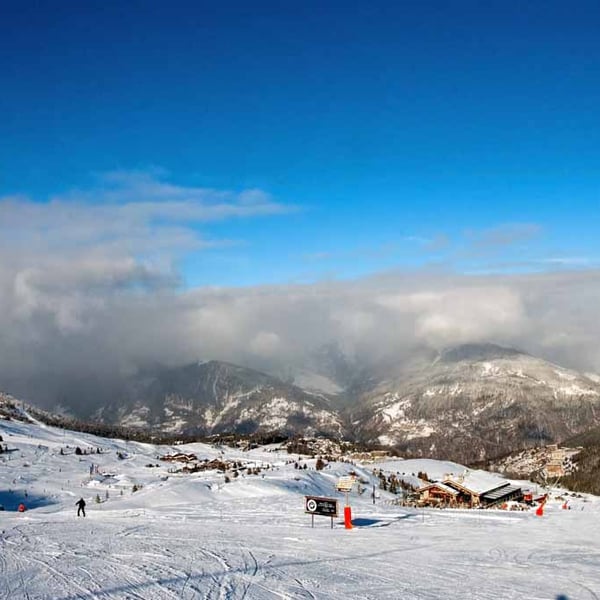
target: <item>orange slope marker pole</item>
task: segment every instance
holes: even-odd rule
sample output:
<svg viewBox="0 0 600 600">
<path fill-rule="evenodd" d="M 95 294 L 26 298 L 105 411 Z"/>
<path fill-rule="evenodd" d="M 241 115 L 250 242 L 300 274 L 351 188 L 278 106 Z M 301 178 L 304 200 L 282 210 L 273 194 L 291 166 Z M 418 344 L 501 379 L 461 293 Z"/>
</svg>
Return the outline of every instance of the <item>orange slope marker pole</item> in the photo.
<svg viewBox="0 0 600 600">
<path fill-rule="evenodd" d="M 346 504 L 344 508 L 344 520 L 345 528 L 347 529 L 351 529 L 353 528 L 352 523 L 351 508 L 349 504 L 348 492 L 346 492 Z"/>
</svg>

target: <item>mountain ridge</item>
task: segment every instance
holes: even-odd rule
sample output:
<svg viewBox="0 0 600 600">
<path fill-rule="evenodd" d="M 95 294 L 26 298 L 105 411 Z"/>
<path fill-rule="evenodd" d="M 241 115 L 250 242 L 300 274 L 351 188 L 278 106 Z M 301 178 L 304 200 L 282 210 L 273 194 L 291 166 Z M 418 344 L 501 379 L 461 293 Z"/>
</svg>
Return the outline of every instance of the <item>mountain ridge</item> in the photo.
<svg viewBox="0 0 600 600">
<path fill-rule="evenodd" d="M 312 394 L 260 371 L 222 361 L 211 360 L 187 364 L 181 367 L 165 368 L 130 379 L 124 396 L 100 409 L 97 416 L 102 420 L 115 420 L 124 425 L 147 425 L 175 432 L 207 434 L 231 431 L 246 433 L 276 429 L 293 433 L 302 427 L 313 433 L 324 433 L 330 435 L 340 435 L 342 431 L 341 421 L 334 411 L 330 410 L 324 397 Z"/>
<path fill-rule="evenodd" d="M 290 435 L 322 435 L 393 448 L 408 456 L 433 456 L 465 462 L 480 461 L 515 450 L 566 439 L 600 423 L 600 383 L 596 378 L 550 363 L 519 350 L 486 343 L 451 347 L 434 354 L 426 349 L 416 354 L 408 364 L 381 367 L 378 373 L 361 366 L 355 376 L 350 373 L 350 363 L 334 349 L 330 365 L 320 370 L 330 376 L 337 369 L 355 392 L 352 397 L 339 381 L 340 394 L 349 394 L 343 402 L 339 396 L 301 387 L 258 370 L 223 361 L 211 360 L 189 363 L 179 367 L 152 366 L 141 369 L 119 387 L 120 391 L 95 409 L 94 418 L 104 423 L 184 435 L 206 435 L 228 433 L 250 434 L 277 431 Z M 76 412 L 78 407 L 71 405 L 68 410 Z"/>
<path fill-rule="evenodd" d="M 478 460 L 513 449 L 565 439 L 598 422 L 600 417 L 600 384 L 589 377 L 511 348 L 486 344 L 465 346 L 442 352 L 432 364 L 403 377 L 384 381 L 362 398 L 358 409 L 352 418 L 364 440 L 393 446 L 422 455 L 450 455 L 456 460 Z"/>
</svg>

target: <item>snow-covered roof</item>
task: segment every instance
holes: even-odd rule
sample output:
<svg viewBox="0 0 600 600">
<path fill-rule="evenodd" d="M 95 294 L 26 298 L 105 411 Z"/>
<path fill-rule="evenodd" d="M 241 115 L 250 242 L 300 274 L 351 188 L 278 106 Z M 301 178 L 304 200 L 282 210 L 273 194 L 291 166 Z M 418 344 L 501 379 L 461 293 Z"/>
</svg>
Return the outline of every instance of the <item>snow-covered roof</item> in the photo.
<svg viewBox="0 0 600 600">
<path fill-rule="evenodd" d="M 488 473 L 480 471 L 468 471 L 464 474 L 459 476 L 453 475 L 446 477 L 442 482 L 452 486 L 458 486 L 475 494 L 480 495 L 506 485 L 508 482 Z"/>
<path fill-rule="evenodd" d="M 417 491 L 420 492 L 433 488 L 437 488 L 442 490 L 445 492 L 455 496 L 459 493 L 456 489 L 452 488 L 444 483 L 434 482 L 435 483 L 430 483 L 418 489 Z"/>
</svg>

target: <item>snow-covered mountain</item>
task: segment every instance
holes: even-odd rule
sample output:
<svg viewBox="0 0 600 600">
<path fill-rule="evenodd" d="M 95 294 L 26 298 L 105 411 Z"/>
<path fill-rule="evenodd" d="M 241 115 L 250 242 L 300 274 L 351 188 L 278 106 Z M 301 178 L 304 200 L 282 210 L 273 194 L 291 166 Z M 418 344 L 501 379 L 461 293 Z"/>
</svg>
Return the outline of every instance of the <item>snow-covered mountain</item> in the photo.
<svg viewBox="0 0 600 600">
<path fill-rule="evenodd" d="M 173 434 L 249 433 L 273 431 L 304 435 L 319 434 L 396 447 L 405 455 L 429 455 L 467 463 L 496 457 L 525 448 L 553 442 L 560 442 L 600 424 L 600 379 L 595 375 L 578 373 L 516 350 L 489 344 L 468 344 L 435 353 L 426 348 L 416 349 L 413 355 L 395 363 L 361 366 L 357 358 L 348 358 L 335 346 L 324 347 L 307 362 L 279 378 L 251 369 L 219 361 L 210 361 L 169 368 L 156 366 L 142 370 L 123 381 L 109 382 L 90 397 L 82 395 L 68 402 L 68 398 L 57 398 L 69 414 L 87 421 L 98 419 L 108 424 L 140 427 Z"/>
<path fill-rule="evenodd" d="M 600 383 L 590 377 L 561 367 L 519 351 L 490 344 L 471 344 L 453 348 L 439 354 L 434 361 L 401 377 L 384 381 L 362 397 L 351 418 L 358 435 L 370 441 L 461 461 L 472 461 L 503 454 L 516 449 L 548 442 L 560 441 L 600 423 Z"/>
<path fill-rule="evenodd" d="M 379 381 L 373 379 L 374 371 L 360 370 L 352 377 L 350 363 L 336 348 L 324 348 L 320 355 L 324 361 L 319 371 L 328 378 L 324 383 L 314 376 L 320 365 L 315 361 L 313 370 L 296 379 L 305 389 L 251 369 L 216 361 L 192 364 L 181 368 L 155 369 L 140 374 L 130 380 L 125 394 L 103 408 L 100 414 L 104 420 L 124 425 L 147 426 L 178 433 L 250 432 L 279 430 L 307 435 L 317 432 L 398 447 L 407 454 L 419 454 L 470 462 L 501 455 L 521 448 L 563 440 L 600 422 L 600 383 L 592 378 L 513 349 L 490 344 L 469 344 L 448 349 L 432 358 L 426 351 L 415 356 L 410 365 L 395 365 L 381 368 Z M 354 408 L 346 411 L 338 401 L 336 411 L 330 399 L 335 395 L 355 398 Z M 315 383 L 325 387 L 336 377 L 339 388 L 330 387 L 331 395 L 315 391 Z M 386 379 L 381 373 L 394 373 Z M 363 390 L 369 380 L 370 390 Z"/>
<path fill-rule="evenodd" d="M 176 368 L 157 368 L 139 373 L 127 382 L 125 392 L 101 408 L 96 415 L 106 422 L 139 427 L 151 427 L 167 432 L 204 434 L 226 432 L 249 433 L 278 430 L 290 433 L 321 433 L 338 437 L 342 432 L 342 420 L 329 406 L 324 396 L 310 393 L 261 372 L 220 361 L 209 361 Z"/>
</svg>

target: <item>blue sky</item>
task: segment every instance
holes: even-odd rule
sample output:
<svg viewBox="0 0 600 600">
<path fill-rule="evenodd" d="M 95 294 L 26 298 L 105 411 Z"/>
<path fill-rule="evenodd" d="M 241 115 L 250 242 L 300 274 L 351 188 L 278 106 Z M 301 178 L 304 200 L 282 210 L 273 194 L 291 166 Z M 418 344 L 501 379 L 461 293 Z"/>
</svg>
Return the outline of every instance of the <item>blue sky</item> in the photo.
<svg viewBox="0 0 600 600">
<path fill-rule="evenodd" d="M 600 5 L 596 2 L 528 2 L 525 7 L 503 2 L 219 2 L 4 2 L 0 6 L 0 193 L 6 214 L 30 215 L 46 225 L 34 228 L 38 241 L 49 228 L 73 229 L 84 221 L 64 221 L 65 205 L 77 204 L 76 219 L 84 219 L 81 208 L 127 206 L 152 200 L 165 204 L 165 211 L 150 209 L 134 223 L 166 241 L 159 245 L 180 270 L 183 285 L 249 285 L 353 278 L 389 270 L 447 270 L 463 273 L 504 273 L 597 267 L 600 260 Z M 128 231 L 104 230 L 88 242 L 98 245 L 98 238 L 125 241 Z M 196 205 L 227 207 L 208 216 L 192 209 Z M 159 260 L 142 242 L 128 250 Z"/>
</svg>

